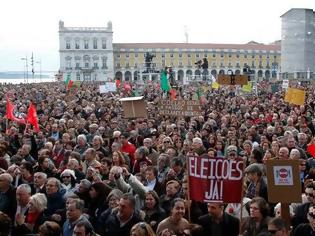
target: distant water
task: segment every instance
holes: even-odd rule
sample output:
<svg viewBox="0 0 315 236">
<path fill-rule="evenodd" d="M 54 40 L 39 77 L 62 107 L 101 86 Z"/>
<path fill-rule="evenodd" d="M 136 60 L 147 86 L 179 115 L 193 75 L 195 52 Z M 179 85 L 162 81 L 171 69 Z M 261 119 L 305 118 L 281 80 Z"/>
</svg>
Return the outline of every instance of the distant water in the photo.
<svg viewBox="0 0 315 236">
<path fill-rule="evenodd" d="M 24 72 L 0 72 L 0 83 L 9 83 L 13 84 L 28 83 L 33 83 L 50 82 L 54 82 L 55 80 L 55 76 L 53 76 L 57 73 L 51 72 L 43 72 L 40 76 L 38 73 L 34 74 L 34 76 L 31 74 L 28 75 L 28 78 L 26 78 L 26 74 L 22 73 Z"/>
</svg>

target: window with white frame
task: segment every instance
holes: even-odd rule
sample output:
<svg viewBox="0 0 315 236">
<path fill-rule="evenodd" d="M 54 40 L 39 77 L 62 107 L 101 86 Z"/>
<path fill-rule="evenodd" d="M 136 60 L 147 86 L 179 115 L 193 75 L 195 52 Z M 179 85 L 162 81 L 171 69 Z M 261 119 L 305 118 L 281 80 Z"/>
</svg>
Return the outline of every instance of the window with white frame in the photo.
<svg viewBox="0 0 315 236">
<path fill-rule="evenodd" d="M 89 41 L 88 40 L 84 40 L 84 49 L 89 49 Z"/>
<path fill-rule="evenodd" d="M 104 38 L 102 41 L 102 49 L 106 49 L 106 40 Z"/>
<path fill-rule="evenodd" d="M 80 73 L 76 73 L 76 80 L 79 81 L 80 81 L 81 77 L 80 79 Z"/>
<path fill-rule="evenodd" d="M 97 69 L 98 69 L 98 63 L 96 62 L 94 62 L 94 68 Z"/>
<path fill-rule="evenodd" d="M 75 43 L 75 49 L 80 49 L 80 43 L 81 42 L 77 41 Z"/>
<path fill-rule="evenodd" d="M 70 41 L 67 41 L 66 44 L 66 49 L 71 49 L 71 45 Z"/>
<path fill-rule="evenodd" d="M 97 43 L 98 43 L 96 38 L 94 38 L 93 41 L 93 49 L 97 49 L 98 47 Z"/>
<path fill-rule="evenodd" d="M 102 68 L 105 69 L 107 68 L 107 57 L 102 57 Z"/>
<path fill-rule="evenodd" d="M 71 68 L 71 59 L 67 59 L 66 63 L 66 67 L 69 68 Z"/>
</svg>

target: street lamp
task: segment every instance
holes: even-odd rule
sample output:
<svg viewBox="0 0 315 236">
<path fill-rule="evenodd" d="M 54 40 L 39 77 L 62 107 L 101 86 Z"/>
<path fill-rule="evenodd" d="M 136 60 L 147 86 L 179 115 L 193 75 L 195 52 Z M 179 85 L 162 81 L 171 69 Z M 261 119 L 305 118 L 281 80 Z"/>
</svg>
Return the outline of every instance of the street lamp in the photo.
<svg viewBox="0 0 315 236">
<path fill-rule="evenodd" d="M 21 60 L 25 60 L 26 74 L 26 79 L 28 84 L 28 60 L 27 55 L 25 58 L 21 58 Z"/>
<path fill-rule="evenodd" d="M 40 60 L 35 62 L 38 64 L 39 64 L 40 68 L 40 81 L 41 83 L 42 71 L 42 67 L 41 58 Z"/>
</svg>

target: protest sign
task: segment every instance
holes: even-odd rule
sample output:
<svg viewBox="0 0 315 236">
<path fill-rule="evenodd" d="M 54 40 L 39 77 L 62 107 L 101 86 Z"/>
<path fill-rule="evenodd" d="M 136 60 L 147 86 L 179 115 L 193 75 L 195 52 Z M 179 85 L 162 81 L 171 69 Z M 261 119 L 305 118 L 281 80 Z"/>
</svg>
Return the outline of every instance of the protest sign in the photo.
<svg viewBox="0 0 315 236">
<path fill-rule="evenodd" d="M 220 75 L 222 74 L 218 75 L 218 83 L 221 85 L 246 85 L 248 82 L 248 75 Z"/>
<path fill-rule="evenodd" d="M 248 82 L 247 84 L 242 86 L 242 91 L 245 92 L 252 92 L 252 82 Z"/>
<path fill-rule="evenodd" d="M 137 117 L 141 118 L 145 118 L 147 117 L 147 113 L 146 104 L 144 100 L 144 97 L 129 97 L 127 98 L 121 98 L 120 101 L 122 104 L 123 109 L 125 118 L 137 118 Z"/>
<path fill-rule="evenodd" d="M 304 90 L 300 89 L 291 88 L 289 87 L 286 92 L 284 101 L 295 105 L 303 105 L 305 101 L 305 96 L 306 92 Z"/>
<path fill-rule="evenodd" d="M 276 203 L 280 202 L 283 203 L 301 202 L 301 186 L 299 170 L 299 160 L 268 160 L 266 164 L 267 168 L 268 193 L 268 198 L 269 202 Z"/>
<path fill-rule="evenodd" d="M 188 117 L 197 116 L 201 116 L 202 114 L 201 109 L 201 105 L 199 100 L 161 100 L 159 104 L 159 114 L 163 115 L 174 116 L 184 116 Z"/>
<path fill-rule="evenodd" d="M 243 172 L 244 162 L 240 159 L 232 160 L 221 158 L 211 158 L 207 155 L 203 155 L 201 156 L 192 156 L 188 157 L 188 165 L 189 185 L 190 199 L 201 202 L 212 202 L 235 203 L 239 203 L 241 202 L 243 187 Z"/>
<path fill-rule="evenodd" d="M 104 84 L 106 85 L 99 85 L 100 94 L 101 93 L 116 92 L 116 84 L 112 82 L 108 82 L 106 83 Z"/>
<path fill-rule="evenodd" d="M 289 87 L 289 80 L 283 80 L 282 85 L 283 90 L 284 89 L 288 89 Z"/>
</svg>

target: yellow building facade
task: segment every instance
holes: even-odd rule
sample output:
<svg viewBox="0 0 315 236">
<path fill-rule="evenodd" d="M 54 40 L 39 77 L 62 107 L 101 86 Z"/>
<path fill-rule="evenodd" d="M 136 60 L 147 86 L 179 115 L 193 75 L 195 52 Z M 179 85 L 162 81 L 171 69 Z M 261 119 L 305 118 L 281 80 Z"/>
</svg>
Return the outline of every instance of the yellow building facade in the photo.
<svg viewBox="0 0 315 236">
<path fill-rule="evenodd" d="M 198 61 L 207 58 L 208 62 L 208 67 L 207 74 L 215 77 L 219 74 L 228 74 L 226 73 L 242 74 L 245 67 L 249 66 L 255 78 L 268 80 L 272 79 L 276 79 L 280 69 L 280 61 L 281 51 L 279 43 L 269 44 L 261 44 L 254 42 L 250 42 L 246 44 L 204 44 L 182 43 L 113 43 L 114 61 L 114 66 L 115 78 L 119 78 L 122 80 L 136 80 L 145 74 L 145 56 L 147 52 L 155 56 L 152 61 L 152 66 L 154 71 L 153 76 L 157 76 L 159 71 L 166 66 L 172 67 L 175 77 L 178 81 L 182 81 L 200 76 L 205 72 L 194 64 Z"/>
</svg>

